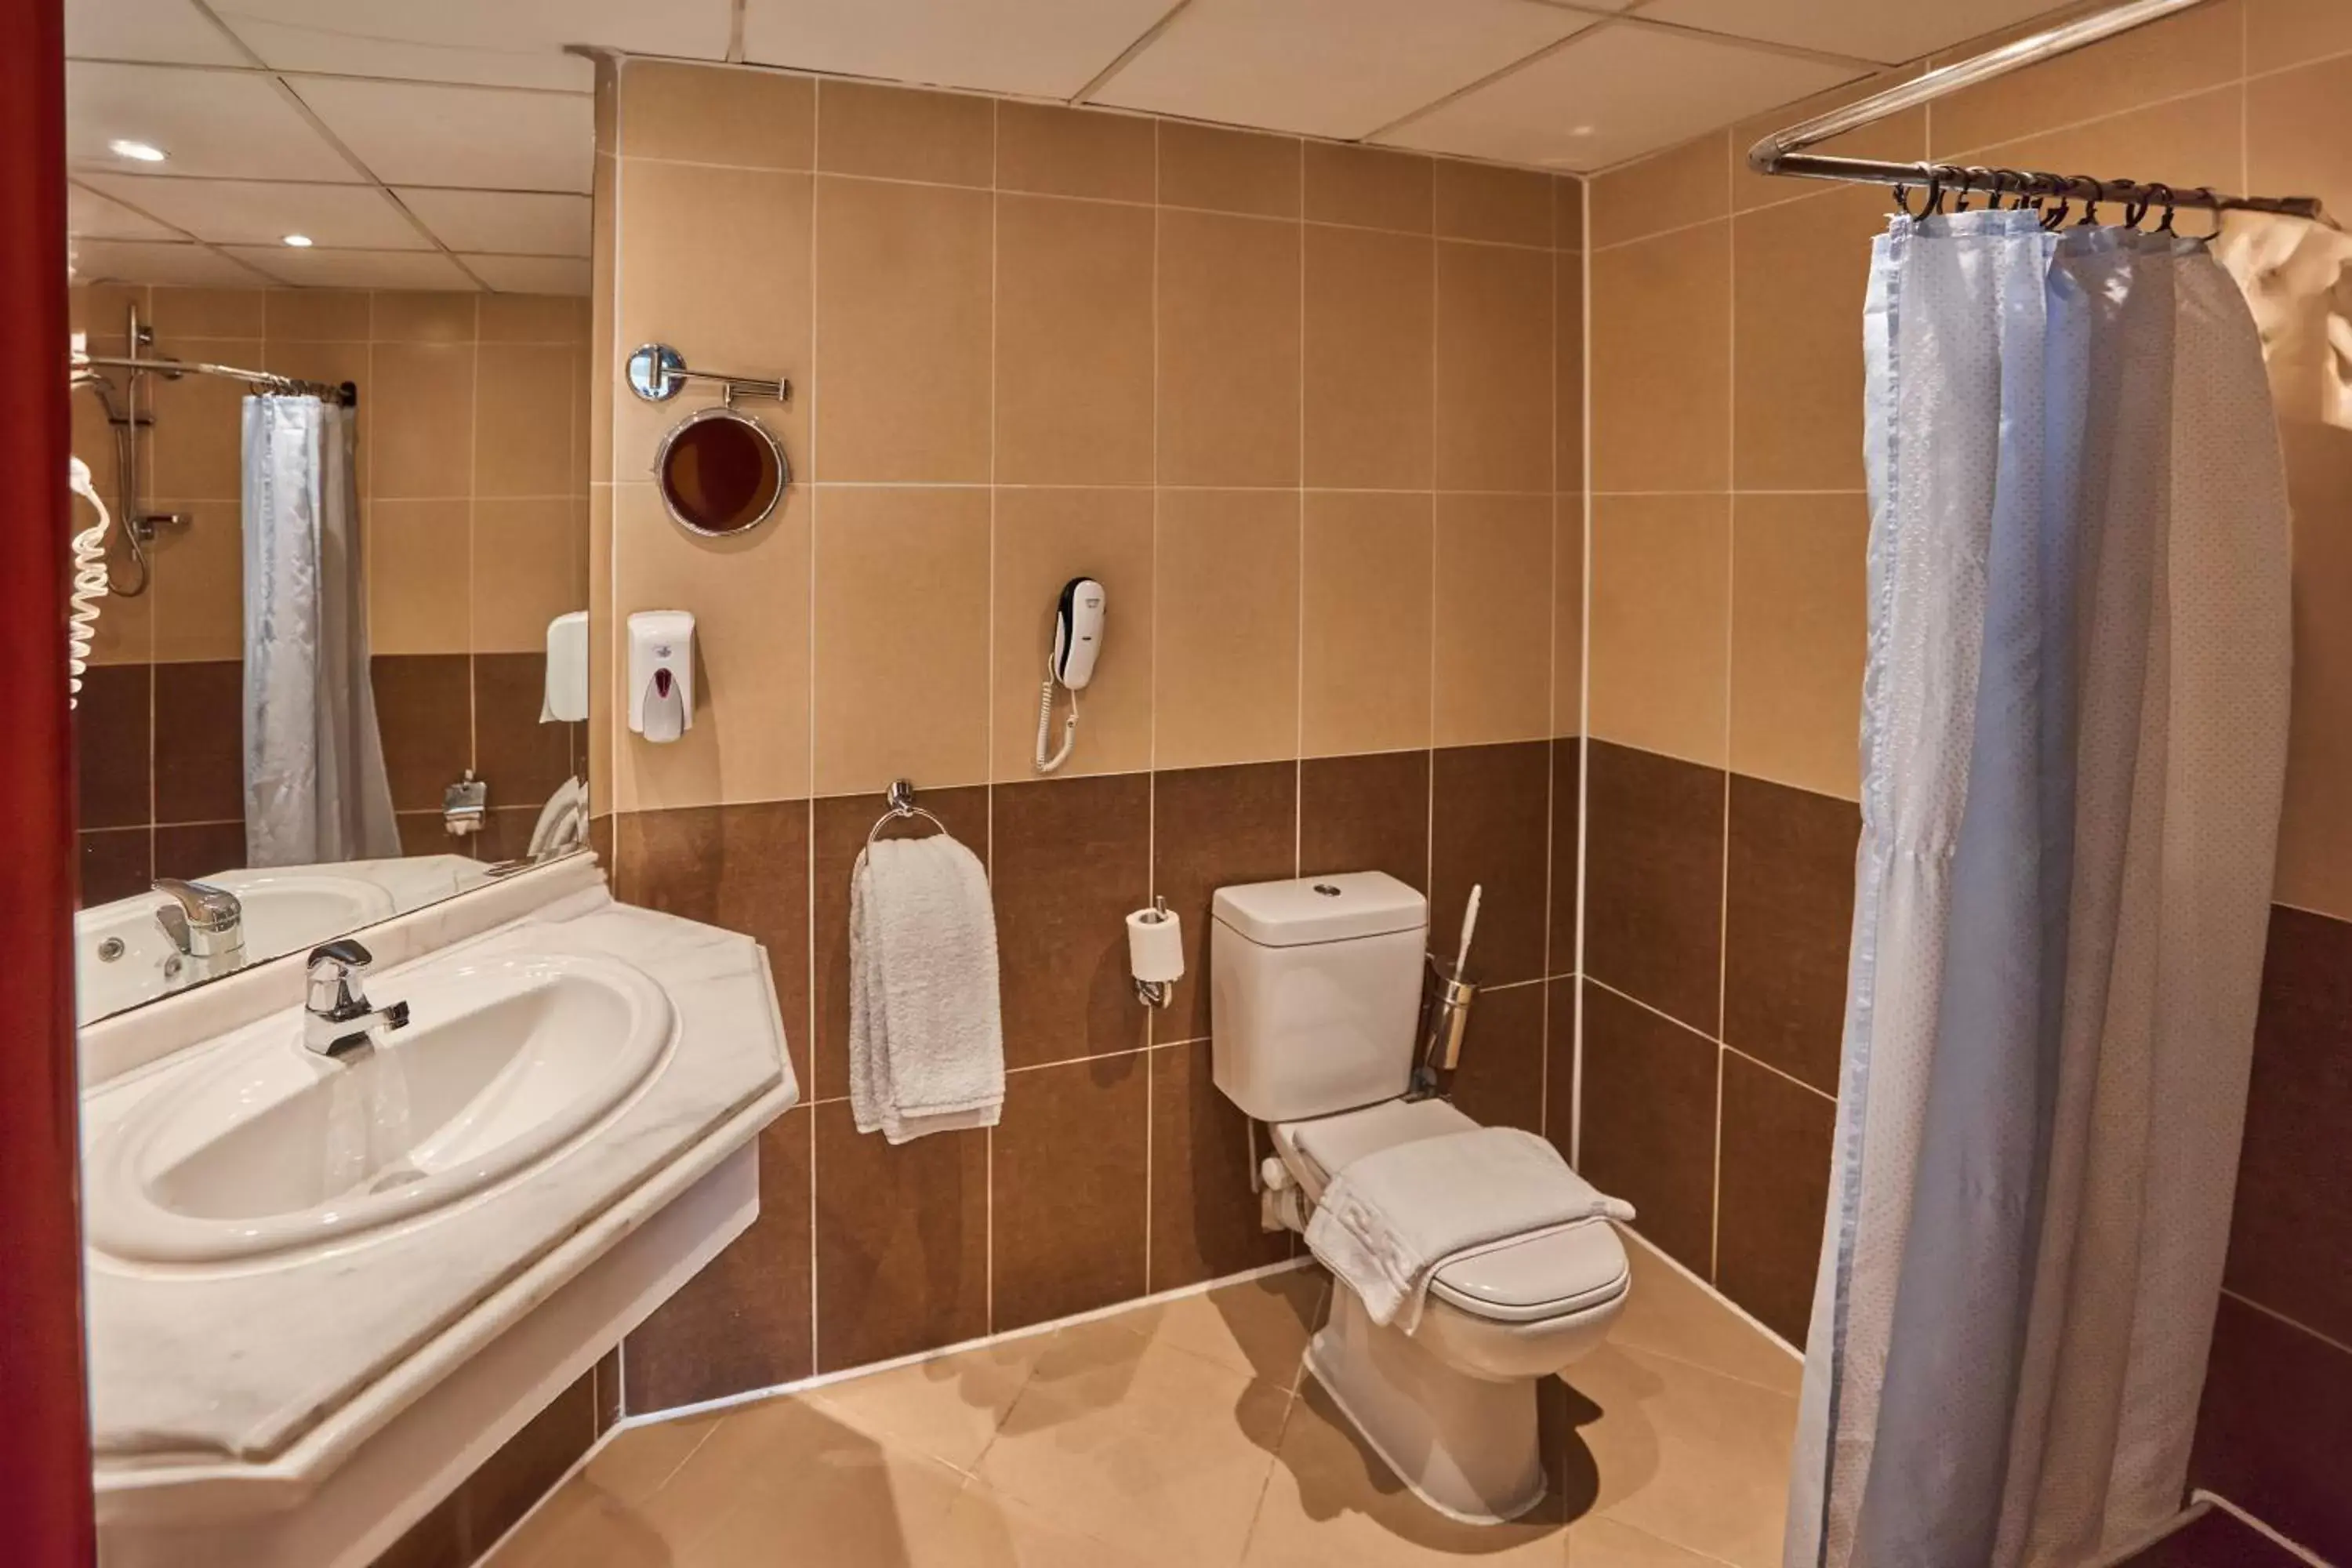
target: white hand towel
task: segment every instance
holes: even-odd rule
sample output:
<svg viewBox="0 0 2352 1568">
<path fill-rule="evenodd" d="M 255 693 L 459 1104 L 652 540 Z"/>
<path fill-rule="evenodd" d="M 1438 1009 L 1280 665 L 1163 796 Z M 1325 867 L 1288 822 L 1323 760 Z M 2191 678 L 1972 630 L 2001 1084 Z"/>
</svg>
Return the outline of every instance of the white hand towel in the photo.
<svg viewBox="0 0 2352 1568">
<path fill-rule="evenodd" d="M 1359 1294 L 1374 1321 L 1412 1332 L 1418 1325 L 1431 1277 L 1446 1263 L 1594 1219 L 1632 1220 L 1632 1205 L 1600 1193 L 1576 1174 L 1547 1140 L 1512 1128 L 1483 1128 L 1393 1145 L 1355 1160 L 1338 1172 L 1319 1200 L 1305 1236 L 1312 1253 Z"/>
<path fill-rule="evenodd" d="M 861 1131 L 880 1131 L 893 1145 L 932 1131 L 995 1125 L 1001 1110 L 1004 1082 L 996 932 L 985 871 L 969 848 L 942 834 L 920 839 L 877 841 L 865 849 L 853 873 L 851 906 L 851 1095 L 856 1123 Z"/>
</svg>

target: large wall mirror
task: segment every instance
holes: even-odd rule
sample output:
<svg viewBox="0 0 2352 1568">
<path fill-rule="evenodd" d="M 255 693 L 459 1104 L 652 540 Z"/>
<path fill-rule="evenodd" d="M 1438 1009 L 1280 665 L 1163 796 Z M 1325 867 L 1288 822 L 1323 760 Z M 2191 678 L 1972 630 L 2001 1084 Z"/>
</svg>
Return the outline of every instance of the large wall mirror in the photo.
<svg viewBox="0 0 2352 1568">
<path fill-rule="evenodd" d="M 206 136 L 154 82 L 199 74 L 151 66 L 77 63 L 68 87 L 75 569 L 64 595 L 79 666 L 74 720 L 79 795 L 79 1015 L 84 1023 L 476 887 L 583 846 L 587 631 L 589 99 L 577 98 L 577 148 L 542 149 L 543 191 L 488 196 L 517 174 L 451 154 L 404 190 L 353 167 L 321 136 L 300 181 L 283 144 Z"/>
</svg>

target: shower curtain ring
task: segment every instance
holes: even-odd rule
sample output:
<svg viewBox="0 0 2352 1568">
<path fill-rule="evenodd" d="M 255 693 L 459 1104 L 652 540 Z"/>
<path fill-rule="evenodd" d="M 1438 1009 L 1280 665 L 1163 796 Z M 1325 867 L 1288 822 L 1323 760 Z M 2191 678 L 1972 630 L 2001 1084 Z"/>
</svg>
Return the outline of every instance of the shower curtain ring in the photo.
<svg viewBox="0 0 2352 1568">
<path fill-rule="evenodd" d="M 2122 226 L 2136 231 L 2146 216 L 2152 203 L 2149 194 L 2151 187 L 2136 185 L 2131 187 L 2135 195 L 2124 199 L 2125 213 Z"/>
<path fill-rule="evenodd" d="M 1922 196 L 1922 209 L 1918 216 L 1923 219 L 1935 216 L 1941 211 L 1944 194 L 1941 170 L 1930 168 L 1927 188 Z"/>
<path fill-rule="evenodd" d="M 2154 193 L 2161 194 L 2162 216 L 2155 232 L 2167 235 L 2176 234 L 2175 223 L 2177 215 L 2175 193 L 2169 185 L 2156 182 L 2146 188 L 2154 201 Z"/>
<path fill-rule="evenodd" d="M 2210 186 L 2199 188 L 2196 194 L 2203 200 L 2211 215 L 2212 226 L 2210 232 L 2203 236 L 2194 237 L 2210 240 L 2219 237 L 2221 229 L 2223 214 L 2216 194 Z"/>
<path fill-rule="evenodd" d="M 2074 177 L 2074 184 L 2090 186 L 2091 195 L 2084 198 L 2082 215 L 2077 221 L 2077 226 L 2095 226 L 2097 223 L 2097 207 L 2106 197 L 2106 184 L 2095 177 L 2077 175 Z"/>
</svg>

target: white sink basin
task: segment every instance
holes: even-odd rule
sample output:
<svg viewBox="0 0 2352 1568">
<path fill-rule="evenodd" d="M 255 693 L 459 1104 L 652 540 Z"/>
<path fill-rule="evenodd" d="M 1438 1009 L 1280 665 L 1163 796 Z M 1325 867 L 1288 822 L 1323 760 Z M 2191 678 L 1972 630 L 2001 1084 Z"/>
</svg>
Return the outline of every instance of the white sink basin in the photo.
<svg viewBox="0 0 2352 1568">
<path fill-rule="evenodd" d="M 614 959 L 577 955 L 501 955 L 378 980 L 374 1003 L 409 1002 L 411 1023 L 334 1061 L 305 1048 L 299 1012 L 278 1016 L 226 1052 L 165 1081 L 97 1138 L 86 1164 L 89 1243 L 128 1261 L 219 1263 L 346 1239 L 452 1205 L 557 1152 L 620 1106 L 659 1064 L 674 1036 L 670 1000 L 646 974 Z"/>
<path fill-rule="evenodd" d="M 236 893 L 242 905 L 247 961 L 251 963 L 299 950 L 391 917 L 398 910 L 393 892 L 373 879 L 306 870 L 225 872 L 204 879 Z M 85 910 L 77 918 L 78 1022 L 87 1023 L 187 984 L 191 975 L 155 921 L 155 912 L 170 901 L 160 895 L 145 894 Z"/>
</svg>

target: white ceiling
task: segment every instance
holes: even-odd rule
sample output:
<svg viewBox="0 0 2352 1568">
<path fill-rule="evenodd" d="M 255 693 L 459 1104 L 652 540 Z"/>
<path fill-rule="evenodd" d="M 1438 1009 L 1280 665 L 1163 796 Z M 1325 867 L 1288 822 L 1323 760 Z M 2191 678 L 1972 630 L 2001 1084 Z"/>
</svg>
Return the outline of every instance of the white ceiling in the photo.
<svg viewBox="0 0 2352 1568">
<path fill-rule="evenodd" d="M 763 65 L 1083 102 L 1586 174 L 2053 8 L 2052 0 L 68 0 L 69 211 L 78 277 L 127 281 L 446 288 L 585 293 L 593 146 L 590 48 Z M 166 163 L 134 163 L 108 149 L 126 138 L 165 149 Z"/>
</svg>

